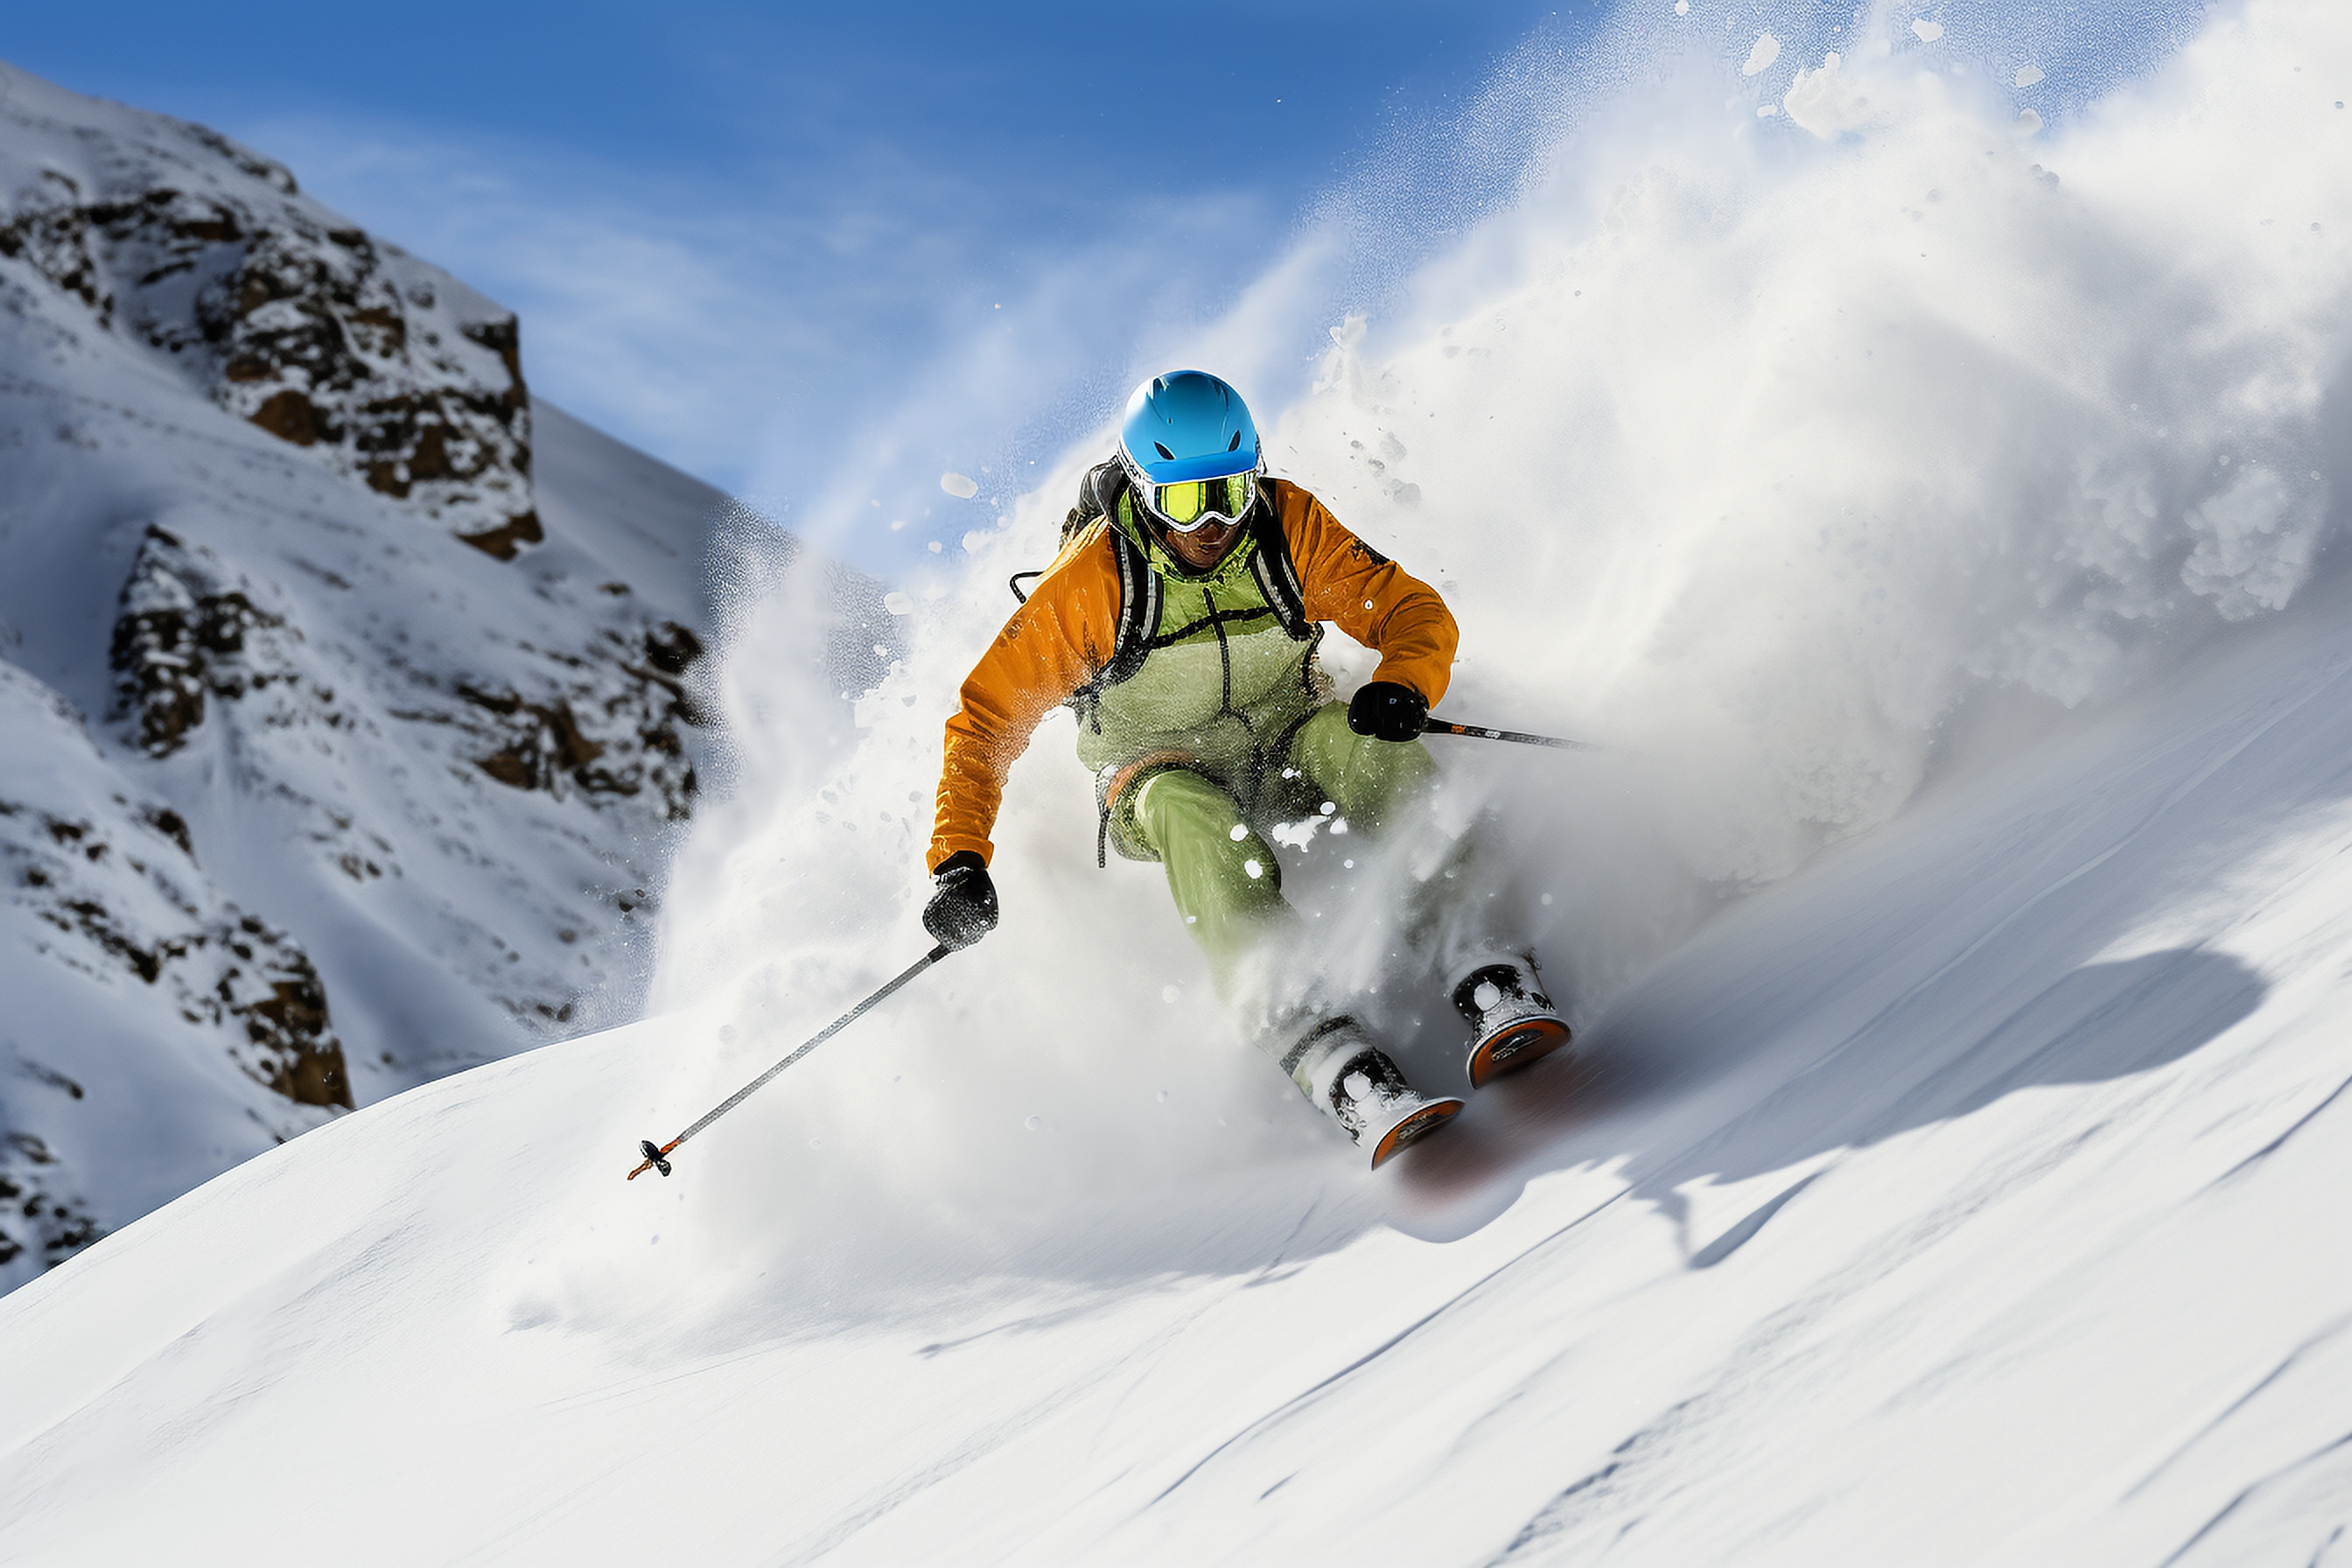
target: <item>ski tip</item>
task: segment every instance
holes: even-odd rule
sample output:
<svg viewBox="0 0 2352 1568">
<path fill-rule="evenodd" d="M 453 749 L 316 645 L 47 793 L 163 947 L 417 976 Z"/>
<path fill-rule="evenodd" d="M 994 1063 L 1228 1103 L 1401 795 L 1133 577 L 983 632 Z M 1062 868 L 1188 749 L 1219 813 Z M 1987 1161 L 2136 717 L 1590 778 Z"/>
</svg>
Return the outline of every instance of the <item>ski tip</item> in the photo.
<svg viewBox="0 0 2352 1568">
<path fill-rule="evenodd" d="M 1446 1097 L 1425 1104 L 1402 1119 L 1377 1142 L 1370 1161 L 1370 1168 L 1376 1170 L 1408 1146 L 1444 1125 L 1465 1108 L 1465 1102 L 1459 1098 Z"/>
</svg>

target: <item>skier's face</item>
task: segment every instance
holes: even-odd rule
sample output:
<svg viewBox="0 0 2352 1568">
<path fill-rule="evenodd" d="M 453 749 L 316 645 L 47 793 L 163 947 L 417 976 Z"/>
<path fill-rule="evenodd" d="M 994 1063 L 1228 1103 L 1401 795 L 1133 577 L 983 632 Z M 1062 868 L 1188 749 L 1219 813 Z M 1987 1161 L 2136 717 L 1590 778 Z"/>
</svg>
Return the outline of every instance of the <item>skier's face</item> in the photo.
<svg viewBox="0 0 2352 1568">
<path fill-rule="evenodd" d="M 1236 522 L 1212 521 L 1188 533 L 1163 528 L 1157 530 L 1160 542 L 1187 567 L 1197 572 L 1213 567 L 1229 551 L 1242 531 Z"/>
</svg>

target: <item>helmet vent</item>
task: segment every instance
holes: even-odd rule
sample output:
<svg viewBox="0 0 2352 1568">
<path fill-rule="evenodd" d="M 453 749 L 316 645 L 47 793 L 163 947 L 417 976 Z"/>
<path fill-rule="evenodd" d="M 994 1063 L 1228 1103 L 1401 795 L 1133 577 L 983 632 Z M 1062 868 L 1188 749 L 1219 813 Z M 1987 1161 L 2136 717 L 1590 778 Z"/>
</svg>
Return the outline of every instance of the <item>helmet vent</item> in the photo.
<svg viewBox="0 0 2352 1568">
<path fill-rule="evenodd" d="M 1172 461 L 1174 455 L 1166 445 L 1155 441 L 1154 445 L 1155 448 L 1163 459 Z"/>
<path fill-rule="evenodd" d="M 1241 437 L 1241 432 L 1237 429 L 1234 434 L 1228 447 L 1228 452 L 1237 451 Z"/>
</svg>

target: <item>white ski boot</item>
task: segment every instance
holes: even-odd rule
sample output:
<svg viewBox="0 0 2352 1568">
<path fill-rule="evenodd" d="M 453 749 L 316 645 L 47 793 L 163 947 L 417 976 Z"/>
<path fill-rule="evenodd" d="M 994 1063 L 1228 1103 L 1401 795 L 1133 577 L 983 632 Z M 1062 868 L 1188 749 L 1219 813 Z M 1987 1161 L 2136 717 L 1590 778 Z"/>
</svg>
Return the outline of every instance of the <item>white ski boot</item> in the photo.
<svg viewBox="0 0 2352 1568">
<path fill-rule="evenodd" d="M 1481 964 L 1458 981 L 1451 993 L 1454 1005 L 1472 1027 L 1473 1040 L 1465 1064 L 1473 1088 L 1481 1088 L 1499 1075 L 1528 1065 L 1570 1042 L 1570 1030 L 1542 990 L 1532 954 Z"/>
<path fill-rule="evenodd" d="M 1370 1168 L 1377 1169 L 1402 1149 L 1439 1127 L 1463 1109 L 1465 1101 L 1454 1096 L 1424 1097 L 1409 1085 L 1393 1060 L 1377 1047 L 1354 1018 L 1342 1016 L 1315 1026 L 1285 1056 L 1283 1064 L 1309 1100 L 1328 1111 L 1360 1150 L 1370 1151 Z"/>
</svg>

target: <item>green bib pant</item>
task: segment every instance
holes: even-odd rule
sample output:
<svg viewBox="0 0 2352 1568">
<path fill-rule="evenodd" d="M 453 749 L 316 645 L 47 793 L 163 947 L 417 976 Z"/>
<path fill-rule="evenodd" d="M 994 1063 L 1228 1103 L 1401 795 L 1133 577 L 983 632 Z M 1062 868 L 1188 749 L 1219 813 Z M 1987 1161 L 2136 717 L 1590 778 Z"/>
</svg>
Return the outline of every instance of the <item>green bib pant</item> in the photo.
<svg viewBox="0 0 2352 1568">
<path fill-rule="evenodd" d="M 1234 796 L 1195 771 L 1173 764 L 1143 775 L 1127 793 L 1135 837 L 1161 861 L 1175 906 L 1208 958 L 1221 993 L 1231 993 L 1242 964 L 1264 942 L 1294 932 L 1300 918 L 1281 895 L 1275 853 Z M 1321 707 L 1297 731 L 1285 763 L 1312 787 L 1294 794 L 1309 816 L 1327 799 L 1353 831 L 1375 835 L 1424 796 L 1436 776 L 1436 766 L 1420 742 L 1392 742 L 1356 734 L 1349 728 L 1345 705 L 1334 702 Z"/>
</svg>

